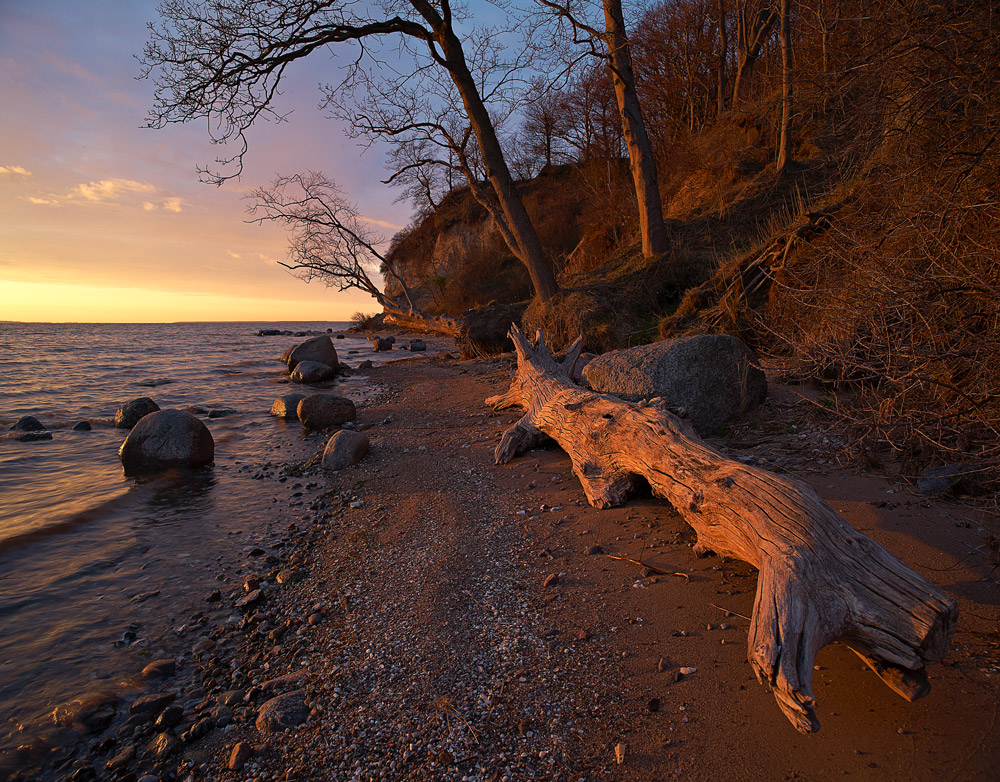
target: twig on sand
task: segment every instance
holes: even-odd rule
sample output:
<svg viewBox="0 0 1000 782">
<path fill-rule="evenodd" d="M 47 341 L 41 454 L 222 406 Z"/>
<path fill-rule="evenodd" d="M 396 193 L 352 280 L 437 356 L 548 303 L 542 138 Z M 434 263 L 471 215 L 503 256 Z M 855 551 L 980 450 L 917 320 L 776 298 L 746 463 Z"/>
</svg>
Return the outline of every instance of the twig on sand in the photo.
<svg viewBox="0 0 1000 782">
<path fill-rule="evenodd" d="M 663 570 L 643 561 L 624 556 L 606 554 L 605 556 L 614 560 L 627 562 L 646 569 L 656 575 L 667 575 L 679 577 L 689 580 L 691 576 L 682 572 L 672 572 Z"/>
<path fill-rule="evenodd" d="M 730 615 L 739 617 L 748 621 L 751 621 L 750 617 L 745 616 L 729 609 L 719 606 L 713 603 L 710 603 L 710 606 L 725 612 Z"/>
</svg>

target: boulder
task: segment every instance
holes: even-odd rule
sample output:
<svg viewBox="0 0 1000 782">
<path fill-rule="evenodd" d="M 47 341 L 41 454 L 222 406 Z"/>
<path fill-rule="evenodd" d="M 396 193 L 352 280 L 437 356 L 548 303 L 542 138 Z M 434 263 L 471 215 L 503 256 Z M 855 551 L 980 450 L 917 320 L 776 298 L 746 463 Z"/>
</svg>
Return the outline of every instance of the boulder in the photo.
<svg viewBox="0 0 1000 782">
<path fill-rule="evenodd" d="M 141 397 L 130 401 L 119 407 L 115 414 L 115 427 L 127 429 L 131 429 L 145 416 L 149 414 L 160 410 L 159 406 L 151 399 L 147 397 Z"/>
<path fill-rule="evenodd" d="M 297 414 L 299 419 L 307 429 L 319 430 L 341 425 L 346 422 L 356 420 L 357 414 L 355 405 L 350 399 L 327 393 L 307 395 L 300 401 L 297 408 Z"/>
<path fill-rule="evenodd" d="M 392 350 L 394 342 L 391 338 L 373 338 L 373 350 L 376 352 L 384 352 Z"/>
<path fill-rule="evenodd" d="M 593 390 L 634 401 L 659 397 L 671 408 L 683 410 L 700 435 L 712 434 L 731 417 L 759 405 L 767 395 L 766 378 L 756 359 L 742 340 L 728 335 L 697 335 L 609 352 L 595 358 L 584 367 L 583 376 Z"/>
<path fill-rule="evenodd" d="M 298 383 L 313 383 L 320 382 L 331 379 L 336 376 L 336 369 L 326 364 L 308 360 L 297 363 L 291 373 L 291 381 Z"/>
<path fill-rule="evenodd" d="M 75 424 L 72 428 L 73 431 L 91 431 L 92 427 L 89 421 L 85 420 L 81 420 Z"/>
<path fill-rule="evenodd" d="M 278 696 L 267 701 L 261 705 L 256 722 L 257 729 L 264 733 L 277 733 L 299 725 L 306 721 L 309 715 L 309 710 L 305 703 L 305 690 L 300 690 Z"/>
<path fill-rule="evenodd" d="M 330 439 L 322 455 L 322 465 L 324 470 L 331 472 L 342 470 L 354 465 L 361 461 L 367 454 L 369 450 L 369 438 L 361 432 L 345 429 L 335 433 Z"/>
<path fill-rule="evenodd" d="M 423 351 L 427 350 L 426 349 L 426 343 L 422 340 L 414 340 L 409 343 L 408 349 L 412 352 Z"/>
<path fill-rule="evenodd" d="M 286 394 L 275 399 L 269 414 L 287 420 L 298 420 L 297 409 L 299 402 L 306 396 L 302 394 Z"/>
<path fill-rule="evenodd" d="M 267 328 L 258 330 L 257 336 L 276 336 L 281 334 L 281 331 L 279 329 Z"/>
<path fill-rule="evenodd" d="M 119 455 L 126 473 L 152 471 L 174 466 L 200 467 L 211 463 L 214 459 L 214 439 L 202 421 L 189 413 L 178 410 L 168 409 L 155 412 L 146 416 L 133 428 L 119 450 Z"/>
<path fill-rule="evenodd" d="M 357 368 L 358 370 L 370 369 L 374 366 L 371 360 L 365 360 L 360 362 Z"/>
<path fill-rule="evenodd" d="M 326 365 L 336 371 L 339 365 L 337 352 L 330 337 L 326 335 L 321 335 L 305 341 L 292 349 L 288 356 L 287 365 L 290 369 L 295 368 L 301 361 L 311 361 Z"/>
<path fill-rule="evenodd" d="M 20 418 L 10 427 L 10 431 L 23 431 L 28 432 L 45 430 L 46 428 L 38 419 L 31 415 L 27 415 Z"/>
<path fill-rule="evenodd" d="M 4 434 L 4 439 L 10 439 L 22 442 L 27 442 L 45 440 L 52 440 L 52 435 L 38 419 L 33 416 L 27 415 L 20 418 L 10 427 L 9 431 Z"/>
</svg>

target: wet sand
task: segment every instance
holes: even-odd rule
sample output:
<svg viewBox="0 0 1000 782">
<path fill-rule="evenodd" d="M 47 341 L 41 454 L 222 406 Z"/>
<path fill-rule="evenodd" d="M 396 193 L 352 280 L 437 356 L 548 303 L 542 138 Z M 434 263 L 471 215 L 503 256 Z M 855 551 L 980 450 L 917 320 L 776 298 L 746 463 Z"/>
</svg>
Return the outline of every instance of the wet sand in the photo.
<svg viewBox="0 0 1000 782">
<path fill-rule="evenodd" d="M 995 515 L 970 503 L 926 498 L 886 475 L 863 474 L 835 464 L 836 445 L 811 407 L 779 388 L 760 412 L 713 444 L 736 457 L 778 467 L 807 480 L 845 518 L 959 601 L 960 624 L 946 661 L 928 669 L 933 689 L 926 699 L 908 704 L 883 685 L 844 645 L 830 645 L 819 655 L 814 685 L 822 731 L 807 737 L 794 732 L 746 662 L 747 620 L 752 607 L 757 573 L 745 564 L 693 555 L 693 532 L 667 504 L 648 496 L 602 512 L 589 507 L 562 451 L 542 448 L 497 468 L 491 452 L 517 412 L 493 413 L 482 400 L 507 387 L 513 361 L 460 362 L 451 354 L 376 367 L 369 373 L 375 394 L 358 411 L 373 448 L 364 462 L 329 478 L 314 459 L 292 467 L 296 480 L 317 484 L 308 515 L 227 564 L 217 601 L 206 602 L 168 654 L 178 672 L 143 684 L 146 690 L 171 692 L 181 709 L 176 727 L 160 731 L 144 718 L 122 727 L 137 693 L 118 700 L 110 726 L 78 739 L 83 751 L 61 763 L 56 780 L 90 767 L 97 777 L 212 780 L 315 779 L 564 779 L 993 779 L 998 758 L 1000 586 L 984 544 L 997 532 Z M 641 560 L 670 575 L 656 575 L 608 554 Z M 267 720 L 282 692 L 287 722 Z"/>
</svg>

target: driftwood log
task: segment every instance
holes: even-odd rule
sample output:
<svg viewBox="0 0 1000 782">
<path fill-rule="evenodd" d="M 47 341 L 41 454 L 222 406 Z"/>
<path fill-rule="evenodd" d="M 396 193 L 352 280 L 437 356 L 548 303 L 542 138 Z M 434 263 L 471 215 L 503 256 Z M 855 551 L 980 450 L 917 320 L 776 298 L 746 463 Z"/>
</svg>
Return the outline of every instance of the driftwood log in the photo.
<svg viewBox="0 0 1000 782">
<path fill-rule="evenodd" d="M 417 311 L 407 312 L 394 312 L 386 311 L 384 322 L 390 324 L 413 330 L 436 333 L 457 338 L 461 329 L 461 323 L 457 319 L 445 316 L 434 316 L 426 315 Z"/>
<path fill-rule="evenodd" d="M 581 349 L 579 338 L 560 361 L 548 351 L 540 331 L 534 346 L 513 326 L 510 334 L 517 350 L 518 368 L 508 391 L 485 400 L 494 408 L 522 407 L 526 414 L 504 434 L 494 456 L 499 465 L 534 445 L 543 434 L 555 440 L 568 454 L 590 504 L 601 509 L 623 503 L 639 475 L 646 480 L 655 495 L 667 499 L 697 533 L 696 554 L 714 553 L 748 562 L 760 572 L 749 634 L 747 654 L 759 681 L 772 687 L 777 703 L 794 727 L 805 734 L 819 729 L 811 683 L 817 651 L 835 639 L 845 642 L 895 691 L 911 702 L 930 691 L 924 666 L 944 657 L 957 621 L 956 602 L 870 539 L 847 524 L 804 483 L 730 460 L 703 442 L 688 423 L 669 412 L 660 401 L 631 403 L 583 389 L 572 382 L 568 374 Z"/>
</svg>

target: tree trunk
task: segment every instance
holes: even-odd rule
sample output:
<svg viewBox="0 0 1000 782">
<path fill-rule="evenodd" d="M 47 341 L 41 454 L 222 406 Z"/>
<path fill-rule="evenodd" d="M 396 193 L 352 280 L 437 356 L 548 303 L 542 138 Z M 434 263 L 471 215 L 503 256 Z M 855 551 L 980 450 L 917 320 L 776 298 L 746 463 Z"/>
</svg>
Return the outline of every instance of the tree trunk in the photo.
<svg viewBox="0 0 1000 782">
<path fill-rule="evenodd" d="M 412 311 L 408 313 L 394 312 L 387 312 L 384 319 L 386 323 L 415 330 L 441 334 L 446 336 L 457 337 L 461 330 L 461 324 L 457 319 L 446 316 L 430 316 L 417 311 Z"/>
<path fill-rule="evenodd" d="M 792 53 L 792 44 L 790 30 L 790 10 L 791 0 L 781 0 L 781 20 L 780 31 L 782 74 L 782 113 L 779 142 L 779 149 L 776 164 L 776 168 L 779 175 L 784 171 L 789 160 L 790 150 L 790 133 L 793 98 L 792 72 L 793 68 Z"/>
<path fill-rule="evenodd" d="M 603 0 L 607 33 L 605 39 L 625 139 L 630 159 L 630 165 L 638 202 L 643 255 L 648 258 L 665 253 L 670 247 L 663 217 L 655 158 L 642 116 L 641 107 L 636 89 L 620 0 Z"/>
<path fill-rule="evenodd" d="M 561 362 L 554 359 L 539 335 L 533 347 L 515 326 L 510 333 L 517 351 L 518 369 L 508 391 L 486 401 L 495 408 L 519 406 L 527 410 L 523 418 L 505 433 L 495 455 L 497 464 L 506 462 L 547 434 L 568 453 L 589 502 L 600 509 L 623 503 L 637 478 L 645 478 L 655 495 L 668 499 L 697 533 L 696 553 L 714 552 L 748 562 L 759 570 L 758 588 L 749 632 L 748 656 L 759 680 L 772 688 L 779 707 L 797 730 L 808 733 L 819 728 L 811 685 L 814 660 L 820 648 L 837 639 L 845 641 L 895 692 L 912 701 L 930 690 L 923 666 L 944 657 L 958 618 L 954 601 L 877 544 L 848 525 L 805 484 L 730 460 L 706 445 L 686 422 L 669 413 L 659 401 L 634 404 L 581 389 L 567 375 L 579 353 L 582 340 L 575 342 Z"/>
<path fill-rule="evenodd" d="M 545 256 L 539 239 L 509 170 L 491 118 L 467 64 L 461 42 L 452 29 L 450 17 L 446 20 L 425 0 L 409 0 L 413 6 L 434 29 L 434 40 L 440 48 L 440 57 L 459 93 L 480 149 L 487 176 L 495 192 L 514 243 L 511 250 L 527 267 L 536 295 L 544 302 L 559 292 L 552 265 Z"/>
<path fill-rule="evenodd" d="M 731 106 L 736 107 L 738 103 L 742 84 L 748 77 L 759 56 L 760 50 L 778 19 L 778 14 L 769 6 L 762 8 L 754 20 L 752 28 L 748 26 L 746 0 L 738 12 L 737 65 L 733 83 Z"/>
<path fill-rule="evenodd" d="M 717 115 L 721 116 L 726 108 L 726 70 L 728 54 L 728 36 L 725 0 L 718 0 L 719 48 L 717 94 Z"/>
</svg>

